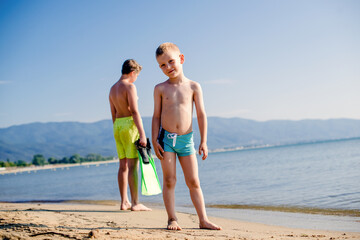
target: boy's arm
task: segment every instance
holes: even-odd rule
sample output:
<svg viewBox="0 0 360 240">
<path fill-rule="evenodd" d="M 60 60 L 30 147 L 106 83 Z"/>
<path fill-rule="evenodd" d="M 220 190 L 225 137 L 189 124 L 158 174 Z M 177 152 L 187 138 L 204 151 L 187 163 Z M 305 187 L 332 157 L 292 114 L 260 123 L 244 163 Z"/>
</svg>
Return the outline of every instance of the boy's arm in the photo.
<svg viewBox="0 0 360 240">
<path fill-rule="evenodd" d="M 110 109 L 111 107 L 112 120 L 113 124 L 115 122 L 116 114 L 116 109 L 112 101 L 111 96 L 112 95 L 109 95 Z"/>
<path fill-rule="evenodd" d="M 132 84 L 131 84 L 128 89 L 128 97 L 129 109 L 131 113 L 135 124 L 139 132 L 140 138 L 140 145 L 145 146 L 147 142 L 145 133 L 142 122 L 141 116 L 138 110 L 137 97 L 138 99 L 137 95 L 136 86 Z"/>
<path fill-rule="evenodd" d="M 152 121 L 152 141 L 154 148 L 155 153 L 157 157 L 161 160 L 163 159 L 163 153 L 164 151 L 160 145 L 157 140 L 159 133 L 161 122 L 161 96 L 160 91 L 158 86 L 156 86 L 154 90 L 154 111 Z"/>
<path fill-rule="evenodd" d="M 206 159 L 208 155 L 207 140 L 207 118 L 204 105 L 203 98 L 202 90 L 200 84 L 196 83 L 195 85 L 194 94 L 194 101 L 197 115 L 197 119 L 199 127 L 200 134 L 201 140 L 199 147 L 199 155 L 203 154 L 202 159 L 204 160 Z"/>
</svg>

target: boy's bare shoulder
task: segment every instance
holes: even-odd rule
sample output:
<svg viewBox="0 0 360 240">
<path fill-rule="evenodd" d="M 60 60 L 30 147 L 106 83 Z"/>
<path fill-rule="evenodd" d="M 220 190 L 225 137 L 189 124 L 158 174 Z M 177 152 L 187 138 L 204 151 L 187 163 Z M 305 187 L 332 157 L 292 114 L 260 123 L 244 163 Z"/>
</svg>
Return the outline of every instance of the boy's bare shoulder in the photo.
<svg viewBox="0 0 360 240">
<path fill-rule="evenodd" d="M 164 82 L 157 84 L 154 89 L 156 90 L 160 90 L 164 89 L 167 84 L 168 81 L 164 81 Z"/>
<path fill-rule="evenodd" d="M 201 87 L 199 83 L 195 81 L 191 80 L 189 80 L 190 87 L 194 90 L 198 90 L 202 88 Z"/>
<path fill-rule="evenodd" d="M 136 89 L 136 88 L 135 84 L 127 82 L 120 82 L 120 83 L 119 87 L 124 89 L 128 91 L 135 89 Z"/>
<path fill-rule="evenodd" d="M 133 83 L 123 82 L 118 81 L 111 87 L 110 91 L 110 95 L 115 95 L 125 93 L 123 92 L 129 93 L 136 89 L 136 87 Z"/>
<path fill-rule="evenodd" d="M 119 83 L 117 81 L 115 84 L 114 83 L 110 89 L 110 93 L 109 94 L 110 96 L 114 95 L 117 91 L 119 87 Z"/>
</svg>

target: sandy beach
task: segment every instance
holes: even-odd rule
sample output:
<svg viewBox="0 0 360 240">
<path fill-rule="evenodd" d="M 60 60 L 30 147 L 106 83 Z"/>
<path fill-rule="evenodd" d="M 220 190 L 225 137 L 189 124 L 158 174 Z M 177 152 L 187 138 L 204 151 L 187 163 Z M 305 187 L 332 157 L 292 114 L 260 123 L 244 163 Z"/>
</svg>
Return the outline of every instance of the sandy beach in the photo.
<svg viewBox="0 0 360 240">
<path fill-rule="evenodd" d="M 103 202 L 98 204 L 63 203 L 59 204 L 39 203 L 0 203 L 0 239 L 244 239 L 321 239 L 360 239 L 360 233 L 356 233 L 329 231 L 323 231 L 303 229 L 295 229 L 226 219 L 210 217 L 210 219 L 222 227 L 221 231 L 202 230 L 198 228 L 198 220 L 196 215 L 184 213 L 178 213 L 179 222 L 184 230 L 174 232 L 166 230 L 166 211 L 160 206 L 152 207 L 154 211 L 148 212 L 119 211 L 119 205 Z"/>
</svg>

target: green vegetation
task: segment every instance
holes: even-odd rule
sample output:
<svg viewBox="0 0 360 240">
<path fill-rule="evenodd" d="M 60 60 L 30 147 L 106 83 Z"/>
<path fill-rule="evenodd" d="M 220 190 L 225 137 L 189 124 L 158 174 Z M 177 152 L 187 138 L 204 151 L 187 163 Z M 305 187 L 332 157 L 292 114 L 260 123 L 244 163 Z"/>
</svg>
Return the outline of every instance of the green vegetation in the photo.
<svg viewBox="0 0 360 240">
<path fill-rule="evenodd" d="M 92 162 L 101 161 L 112 160 L 113 158 L 113 156 L 108 157 L 104 157 L 99 154 L 96 154 L 93 153 L 89 154 L 84 157 L 80 156 L 79 154 L 75 154 L 70 157 L 65 157 L 61 159 L 57 159 L 52 157 L 47 160 L 48 164 L 70 164 L 86 162 Z"/>
<path fill-rule="evenodd" d="M 24 167 L 32 165 L 39 166 L 41 166 L 51 164 L 73 164 L 77 163 L 90 162 L 103 161 L 112 160 L 113 158 L 112 156 L 108 157 L 104 157 L 99 154 L 97 154 L 92 153 L 83 157 L 78 154 L 75 154 L 70 157 L 64 157 L 61 159 L 57 159 L 53 157 L 46 159 L 42 154 L 38 154 L 34 155 L 31 163 L 28 163 L 22 160 L 17 160 L 19 161 L 11 162 L 8 158 L 6 162 L 2 161 L 0 161 L 0 167 Z"/>
<path fill-rule="evenodd" d="M 40 166 L 45 165 L 47 162 L 43 155 L 39 154 L 35 154 L 37 155 L 34 155 L 32 162 L 33 165 Z"/>
<path fill-rule="evenodd" d="M 8 158 L 6 162 L 2 161 L 0 161 L 0 167 L 24 167 L 32 165 L 22 160 L 17 160 L 19 161 L 11 162 Z"/>
</svg>

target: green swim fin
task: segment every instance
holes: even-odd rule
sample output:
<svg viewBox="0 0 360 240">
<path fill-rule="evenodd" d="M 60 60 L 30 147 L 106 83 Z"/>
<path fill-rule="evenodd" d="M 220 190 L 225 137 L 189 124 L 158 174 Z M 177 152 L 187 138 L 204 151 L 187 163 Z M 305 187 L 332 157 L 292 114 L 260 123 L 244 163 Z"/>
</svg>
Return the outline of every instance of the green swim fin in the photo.
<svg viewBox="0 0 360 240">
<path fill-rule="evenodd" d="M 161 187 L 156 170 L 155 162 L 154 161 L 151 155 L 150 151 L 146 151 L 142 152 L 142 153 L 146 152 L 149 163 L 144 163 L 144 162 L 140 153 L 138 149 L 138 154 L 141 171 L 141 189 L 142 195 L 148 195 L 146 196 L 159 194 L 162 192 Z"/>
</svg>

